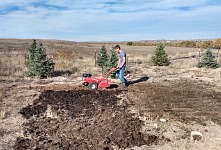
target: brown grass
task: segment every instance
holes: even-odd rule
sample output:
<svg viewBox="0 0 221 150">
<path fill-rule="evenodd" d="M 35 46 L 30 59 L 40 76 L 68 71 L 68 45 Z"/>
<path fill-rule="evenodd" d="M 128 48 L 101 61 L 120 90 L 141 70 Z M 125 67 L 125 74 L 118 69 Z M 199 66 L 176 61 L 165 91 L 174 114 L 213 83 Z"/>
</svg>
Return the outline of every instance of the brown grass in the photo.
<svg viewBox="0 0 221 150">
<path fill-rule="evenodd" d="M 98 52 L 103 44 L 105 46 L 108 52 L 112 49 L 113 45 L 120 44 L 122 49 L 126 51 L 128 59 L 129 68 L 132 67 L 140 66 L 144 68 L 152 68 L 151 57 L 155 49 L 155 46 L 129 46 L 124 43 L 116 43 L 112 42 L 100 43 L 80 43 L 68 41 L 54 40 L 37 40 L 38 42 L 42 42 L 43 46 L 45 46 L 47 51 L 48 57 L 52 58 L 55 63 L 55 71 L 58 75 L 62 75 L 67 76 L 74 75 L 74 77 L 79 76 L 81 73 L 86 72 L 93 73 L 100 76 L 101 70 L 97 67 L 95 67 L 95 49 L 98 55 Z M 32 42 L 32 40 L 8 39 L 0 39 L 0 76 L 24 77 L 26 72 L 25 61 L 25 56 L 27 53 L 28 49 Z M 171 63 L 169 67 L 163 68 L 164 67 L 159 68 L 163 74 L 169 74 L 174 75 L 178 73 L 187 72 L 196 66 L 196 65 L 199 60 L 199 52 L 198 48 L 186 48 L 166 47 L 165 50 L 171 60 Z M 195 71 L 197 76 L 201 76 L 199 71 Z M 217 50 L 213 50 L 214 54 L 217 55 Z"/>
</svg>

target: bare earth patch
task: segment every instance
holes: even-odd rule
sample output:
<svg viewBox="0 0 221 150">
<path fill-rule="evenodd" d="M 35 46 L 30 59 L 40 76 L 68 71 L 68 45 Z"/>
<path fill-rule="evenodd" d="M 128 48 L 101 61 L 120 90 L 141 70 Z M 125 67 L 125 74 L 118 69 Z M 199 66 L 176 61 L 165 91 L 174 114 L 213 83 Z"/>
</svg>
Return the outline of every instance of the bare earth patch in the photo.
<svg viewBox="0 0 221 150">
<path fill-rule="evenodd" d="M 37 82 L 34 80 L 28 80 L 13 82 L 2 82 L 2 89 L 6 89 L 2 93 L 2 99 L 1 106 L 4 104 L 5 111 L 4 116 L 1 120 L 0 133 L 0 147 L 3 149 L 117 149 L 129 149 L 140 150 L 149 149 L 153 150 L 178 149 L 219 149 L 221 146 L 221 128 L 220 101 L 221 99 L 219 87 L 214 88 L 214 85 L 202 82 L 185 79 L 175 80 L 156 81 L 149 79 L 144 80 L 134 80 L 127 90 L 112 89 L 93 91 L 88 90 L 86 87 L 82 87 L 73 81 L 51 81 L 43 80 Z M 191 141 L 190 138 L 191 131 L 198 131 L 202 133 L 203 137 L 201 141 Z"/>
</svg>

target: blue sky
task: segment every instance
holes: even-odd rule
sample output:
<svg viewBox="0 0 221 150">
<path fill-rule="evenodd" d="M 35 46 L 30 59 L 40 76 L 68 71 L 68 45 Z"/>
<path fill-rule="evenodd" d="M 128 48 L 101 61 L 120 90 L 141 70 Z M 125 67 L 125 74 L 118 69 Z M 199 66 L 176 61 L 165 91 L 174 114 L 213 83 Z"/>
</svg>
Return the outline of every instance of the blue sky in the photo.
<svg viewBox="0 0 221 150">
<path fill-rule="evenodd" d="M 147 40 L 157 40 L 162 39 L 175 40 L 179 39 L 188 40 L 194 39 L 217 38 L 221 38 L 221 0 L 8 0 L 0 2 L 0 38 L 14 38 L 37 39 L 55 39 L 77 41 L 124 41 Z"/>
</svg>

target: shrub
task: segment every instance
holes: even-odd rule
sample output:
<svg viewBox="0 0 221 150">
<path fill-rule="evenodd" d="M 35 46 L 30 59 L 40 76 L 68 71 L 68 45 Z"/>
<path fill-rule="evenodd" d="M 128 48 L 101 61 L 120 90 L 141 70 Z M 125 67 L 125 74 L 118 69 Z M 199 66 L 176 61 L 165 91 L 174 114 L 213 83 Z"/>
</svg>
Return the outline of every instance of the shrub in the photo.
<svg viewBox="0 0 221 150">
<path fill-rule="evenodd" d="M 163 44 L 159 43 L 161 44 L 157 45 L 156 50 L 155 48 L 154 54 L 151 59 L 151 61 L 152 61 L 154 65 L 159 66 L 168 66 L 170 63 L 168 56 L 165 51 L 164 48 L 165 48 Z"/>
<path fill-rule="evenodd" d="M 131 46 L 135 43 L 132 42 L 127 42 L 127 45 Z"/>
<path fill-rule="evenodd" d="M 46 53 L 46 49 L 43 47 L 42 43 L 37 43 L 36 40 L 33 40 L 33 42 L 31 46 L 28 51 L 28 54 L 26 56 L 26 66 L 28 69 L 27 75 L 31 77 L 35 77 L 35 76 L 40 78 L 42 77 L 46 77 L 51 76 L 54 70 L 54 65 L 53 60 L 48 58 Z"/>
<path fill-rule="evenodd" d="M 219 63 L 218 65 L 216 58 L 215 60 L 215 56 L 213 56 L 211 49 L 207 49 L 205 53 L 204 52 L 202 60 L 198 62 L 197 67 L 202 68 L 200 67 L 212 68 L 214 69 L 219 67 Z"/>
<path fill-rule="evenodd" d="M 212 47 L 213 43 L 212 41 L 204 41 L 200 44 L 200 48 L 202 48 L 207 49 Z"/>
</svg>

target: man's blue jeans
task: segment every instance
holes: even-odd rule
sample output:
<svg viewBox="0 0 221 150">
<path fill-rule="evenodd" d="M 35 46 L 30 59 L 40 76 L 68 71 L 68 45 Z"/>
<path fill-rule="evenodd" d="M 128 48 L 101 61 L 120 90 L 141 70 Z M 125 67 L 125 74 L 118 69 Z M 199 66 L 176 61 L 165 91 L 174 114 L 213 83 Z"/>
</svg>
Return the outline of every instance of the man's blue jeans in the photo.
<svg viewBox="0 0 221 150">
<path fill-rule="evenodd" d="M 124 73 L 126 66 L 122 66 L 124 67 L 118 69 L 116 73 L 116 77 L 120 79 L 122 83 L 126 83 L 126 81 L 124 77 Z"/>
</svg>

